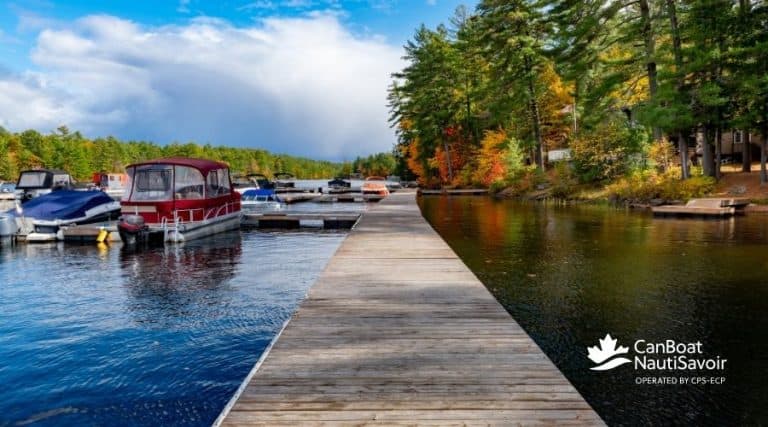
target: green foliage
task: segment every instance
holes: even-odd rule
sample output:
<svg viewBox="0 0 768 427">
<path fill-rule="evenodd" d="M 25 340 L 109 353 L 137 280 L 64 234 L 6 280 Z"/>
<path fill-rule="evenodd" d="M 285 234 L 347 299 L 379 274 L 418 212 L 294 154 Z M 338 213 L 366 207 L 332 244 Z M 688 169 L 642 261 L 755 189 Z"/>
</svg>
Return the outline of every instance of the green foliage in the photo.
<svg viewBox="0 0 768 427">
<path fill-rule="evenodd" d="M 510 138 L 506 147 L 504 154 L 504 158 L 507 174 L 510 179 L 518 176 L 525 170 L 525 157 L 520 142 L 514 138 Z"/>
<path fill-rule="evenodd" d="M 385 177 L 389 175 L 393 175 L 397 169 L 397 160 L 392 153 L 376 153 L 363 158 L 358 157 L 351 165 L 352 171 L 363 174 L 365 176 L 380 176 Z"/>
<path fill-rule="evenodd" d="M 578 181 L 570 164 L 566 162 L 558 162 L 553 169 L 550 175 L 551 195 L 556 198 L 561 199 L 568 199 L 574 194 L 577 188 Z"/>
<path fill-rule="evenodd" d="M 30 129 L 20 133 L 0 132 L 0 179 L 16 180 L 20 170 L 38 167 L 64 169 L 79 180 L 89 180 L 94 172 L 102 171 L 115 172 L 122 172 L 128 164 L 155 158 L 178 156 L 204 158 L 226 162 L 234 172 L 256 172 L 270 175 L 279 172 L 289 172 L 300 178 L 326 178 L 337 174 L 343 166 L 336 163 L 283 155 L 276 155 L 259 149 L 223 147 L 190 143 L 173 143 L 165 146 L 143 141 L 132 141 L 122 142 L 113 137 L 99 138 L 92 140 L 85 138 L 78 132 L 73 133 L 63 126 L 47 136 Z M 390 155 L 384 153 L 388 166 L 394 162 Z"/>
<path fill-rule="evenodd" d="M 648 142 L 648 137 L 644 129 L 631 126 L 617 118 L 593 129 L 584 130 L 571 143 L 572 157 L 577 175 L 582 182 L 609 181 L 623 175 L 637 167 Z"/>
<path fill-rule="evenodd" d="M 606 181 L 645 167 L 646 141 L 651 135 L 655 141 L 685 139 L 701 128 L 707 135 L 734 128 L 768 136 L 768 5 L 765 1 L 691 0 L 583 1 L 561 0 L 481 0 L 473 15 L 459 8 L 448 29 L 444 25 L 432 30 L 422 26 L 406 46 L 406 69 L 396 74 L 389 96 L 393 122 L 397 124 L 400 150 L 421 163 L 418 168 L 408 164 L 426 182 L 438 176 L 445 180 L 439 162 L 431 162 L 437 150 L 478 155 L 481 137 L 487 131 L 501 128 L 516 138 L 526 161 L 536 161 L 538 148 L 558 148 L 567 140 L 577 153 L 576 173 L 582 181 Z M 657 145 L 650 153 L 664 170 L 672 166 L 668 151 Z M 704 159 L 706 174 L 715 172 L 709 148 Z M 572 120 L 575 136 L 554 125 Z M 477 163 L 473 157 L 460 162 L 463 169 Z M 548 69 L 554 69 L 555 79 L 545 79 Z M 622 115 L 627 123 L 618 125 L 616 115 Z M 459 172 L 459 179 L 470 174 Z"/>
</svg>

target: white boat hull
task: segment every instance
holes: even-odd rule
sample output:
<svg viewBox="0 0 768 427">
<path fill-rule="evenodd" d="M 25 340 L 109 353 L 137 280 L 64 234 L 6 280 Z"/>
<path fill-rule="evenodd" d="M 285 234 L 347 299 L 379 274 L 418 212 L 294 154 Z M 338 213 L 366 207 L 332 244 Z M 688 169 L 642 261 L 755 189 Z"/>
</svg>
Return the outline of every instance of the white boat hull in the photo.
<svg viewBox="0 0 768 427">
<path fill-rule="evenodd" d="M 172 225 L 168 225 L 165 229 L 160 226 L 150 226 L 150 232 L 162 232 L 165 236 L 163 240 L 168 243 L 180 243 L 205 237 L 224 232 L 239 229 L 241 218 L 241 212 L 236 212 L 229 214 L 220 216 L 209 220 L 187 223 L 182 223 L 177 226 Z"/>
</svg>

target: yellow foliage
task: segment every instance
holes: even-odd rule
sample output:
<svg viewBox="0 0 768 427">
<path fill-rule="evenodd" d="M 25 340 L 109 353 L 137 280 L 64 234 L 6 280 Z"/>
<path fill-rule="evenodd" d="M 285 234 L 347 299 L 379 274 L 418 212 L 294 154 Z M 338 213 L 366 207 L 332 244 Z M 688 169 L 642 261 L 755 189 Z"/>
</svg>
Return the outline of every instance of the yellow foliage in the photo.
<svg viewBox="0 0 768 427">
<path fill-rule="evenodd" d="M 615 104 L 620 105 L 635 105 L 647 101 L 649 94 L 649 83 L 647 75 L 642 69 L 636 71 L 636 74 L 629 80 L 628 85 L 619 88 L 610 93 L 609 97 L 613 99 Z M 613 46 L 600 55 L 600 59 L 607 62 L 614 62 L 627 61 L 632 58 L 632 53 L 622 49 L 618 46 Z"/>
<path fill-rule="evenodd" d="M 546 150 L 558 149 L 564 147 L 572 131 L 572 108 L 574 100 L 572 95 L 573 85 L 564 83 L 555 70 L 553 64 L 547 63 L 540 77 L 547 89 L 539 99 L 539 105 L 542 128 L 542 136 Z"/>
<path fill-rule="evenodd" d="M 664 173 L 659 173 L 648 171 L 633 174 L 612 184 L 607 187 L 608 192 L 620 200 L 625 200 L 641 202 L 646 202 L 652 199 L 676 200 L 685 201 L 689 199 L 706 195 L 713 191 L 716 183 L 713 177 L 701 176 L 696 176 L 684 181 L 680 179 L 679 170 L 671 169 Z"/>
</svg>

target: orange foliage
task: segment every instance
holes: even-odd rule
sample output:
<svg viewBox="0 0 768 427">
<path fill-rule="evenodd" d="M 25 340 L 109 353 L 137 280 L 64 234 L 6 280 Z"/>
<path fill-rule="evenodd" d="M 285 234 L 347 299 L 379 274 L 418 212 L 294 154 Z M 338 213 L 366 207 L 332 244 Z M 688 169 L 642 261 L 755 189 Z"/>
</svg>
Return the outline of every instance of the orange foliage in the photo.
<svg viewBox="0 0 768 427">
<path fill-rule="evenodd" d="M 485 186 L 489 186 L 493 183 L 504 179 L 507 172 L 504 160 L 505 151 L 508 140 L 506 132 L 502 130 L 496 130 L 492 131 L 486 131 L 482 140 L 481 147 L 477 156 L 477 167 L 472 180 Z"/>
<path fill-rule="evenodd" d="M 406 161 L 408 168 L 417 176 L 417 180 L 420 185 L 425 185 L 427 176 L 424 169 L 422 161 L 419 154 L 419 139 L 415 139 L 409 144 L 401 149 Z"/>
<path fill-rule="evenodd" d="M 438 170 L 441 182 L 456 186 L 461 186 L 469 184 L 462 176 L 460 172 L 467 162 L 473 158 L 474 154 L 469 143 L 460 137 L 455 135 L 452 142 L 449 145 L 449 154 L 452 173 L 452 181 L 449 171 L 445 150 L 443 145 L 438 146 L 435 150 L 435 154 L 430 161 L 430 165 Z"/>
</svg>

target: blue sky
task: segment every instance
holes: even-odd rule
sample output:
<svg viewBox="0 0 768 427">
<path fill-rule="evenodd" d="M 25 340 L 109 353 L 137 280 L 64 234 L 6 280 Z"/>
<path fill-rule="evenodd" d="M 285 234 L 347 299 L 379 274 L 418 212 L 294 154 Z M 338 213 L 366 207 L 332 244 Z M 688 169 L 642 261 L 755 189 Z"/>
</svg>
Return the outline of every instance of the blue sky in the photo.
<svg viewBox="0 0 768 427">
<path fill-rule="evenodd" d="M 402 46 L 422 22 L 431 27 L 448 20 L 457 6 L 477 3 L 454 0 L 272 0 L 209 1 L 195 0 L 155 1 L 84 1 L 16 0 L 0 6 L 0 125 L 13 131 L 34 128 L 47 133 L 63 123 L 90 136 L 114 135 L 121 138 L 151 140 L 161 143 L 192 140 L 220 145 L 260 147 L 279 152 L 338 160 L 391 149 L 395 136 L 387 124 L 386 91 L 390 74 L 402 67 Z"/>
</svg>

